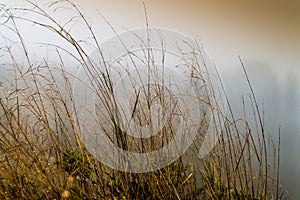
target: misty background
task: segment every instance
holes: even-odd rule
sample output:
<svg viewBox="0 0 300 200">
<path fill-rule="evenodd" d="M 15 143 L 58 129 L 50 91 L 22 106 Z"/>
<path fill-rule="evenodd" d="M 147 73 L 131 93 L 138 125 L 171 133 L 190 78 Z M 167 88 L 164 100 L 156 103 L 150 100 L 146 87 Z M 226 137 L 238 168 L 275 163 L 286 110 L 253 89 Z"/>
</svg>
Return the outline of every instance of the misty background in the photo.
<svg viewBox="0 0 300 200">
<path fill-rule="evenodd" d="M 291 199 L 296 199 L 300 194 L 300 112 L 300 14 L 300 2 L 296 0 L 278 1 L 267 0 L 241 1 L 236 0 L 222 1 L 188 0 L 184 1 L 160 0 L 112 0 L 108 1 L 100 0 L 75 0 L 75 2 L 86 15 L 91 23 L 100 42 L 103 42 L 115 35 L 101 15 L 105 17 L 118 33 L 146 26 L 146 21 L 143 3 L 145 3 L 149 25 L 151 26 L 171 29 L 200 40 L 207 52 L 215 62 L 219 69 L 225 85 L 229 99 L 237 117 L 242 115 L 242 93 L 246 98 L 250 93 L 238 56 L 241 56 L 246 68 L 260 106 L 264 111 L 267 128 L 276 140 L 278 136 L 278 130 L 281 125 L 281 160 L 280 164 L 281 170 L 280 178 L 281 182 L 288 190 Z M 32 27 L 25 24 L 19 24 L 20 31 L 28 48 L 35 54 L 49 55 L 46 48 L 42 50 L 35 45 L 39 41 L 44 41 L 65 45 L 64 41 L 53 37 L 53 34 L 36 31 L 32 31 Z M 86 38 L 86 31 L 78 26 L 72 30 L 76 38 Z M 0 0 L 0 4 L 10 5 L 15 4 L 24 5 L 24 1 L 19 1 Z M 57 11 L 54 15 L 58 18 L 64 19 L 71 13 L 67 11 L 61 12 Z M 78 70 L 71 61 L 66 65 L 70 66 L 70 70 Z M 38 1 L 38 4 L 43 5 L 48 1 Z M 5 77 L 5 71 L 1 70 L 1 77 Z M 0 65 L 5 62 L 4 58 L 0 58 Z M 48 60 L 56 59 L 50 55 Z M 1 78 L 1 82 L 6 81 Z"/>
</svg>

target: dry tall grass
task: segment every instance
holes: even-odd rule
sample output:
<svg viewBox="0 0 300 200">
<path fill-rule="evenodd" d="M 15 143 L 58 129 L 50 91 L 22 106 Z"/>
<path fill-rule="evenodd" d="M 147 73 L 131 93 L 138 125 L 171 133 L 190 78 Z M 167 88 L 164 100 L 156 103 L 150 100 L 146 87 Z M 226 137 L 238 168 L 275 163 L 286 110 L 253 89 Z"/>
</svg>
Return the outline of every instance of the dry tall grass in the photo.
<svg viewBox="0 0 300 200">
<path fill-rule="evenodd" d="M 163 130 L 161 134 L 163 139 L 157 138 L 138 140 L 125 134 L 118 126 L 118 120 L 114 114 L 114 99 L 109 71 L 101 71 L 98 66 L 94 64 L 88 54 L 81 45 L 80 41 L 74 38 L 67 24 L 72 24 L 74 17 L 66 23 L 59 22 L 40 6 L 29 1 L 30 8 L 8 8 L 4 4 L 1 8 L 1 18 L 6 19 L 0 27 L 11 30 L 19 40 L 12 45 L 18 45 L 26 58 L 24 63 L 19 64 L 15 54 L 9 45 L 1 46 L 2 54 L 10 57 L 10 62 L 3 64 L 12 67 L 13 80 L 2 85 L 0 103 L 0 193 L 1 199 L 156 199 L 281 199 L 287 197 L 286 192 L 279 182 L 278 176 L 279 168 L 279 146 L 273 142 L 264 126 L 263 118 L 258 107 L 247 73 L 245 74 L 251 90 L 250 100 L 252 110 L 247 110 L 244 98 L 242 104 L 244 112 L 244 116 L 236 118 L 231 110 L 229 101 L 221 102 L 229 106 L 229 116 L 224 113 L 219 113 L 214 120 L 222 120 L 224 125 L 217 144 L 205 158 L 200 158 L 195 155 L 202 140 L 201 135 L 184 155 L 168 166 L 152 172 L 142 173 L 127 173 L 111 169 L 95 159 L 85 147 L 81 139 L 80 127 L 84 127 L 84 123 L 78 115 L 71 80 L 77 78 L 67 72 L 62 53 L 69 53 L 82 66 L 91 80 L 98 97 L 111 115 L 112 132 L 107 133 L 110 137 L 115 138 L 116 145 L 127 150 L 143 152 L 159 148 L 173 137 L 172 131 L 174 123 L 169 123 Z M 52 45 L 57 50 L 58 59 L 56 64 L 51 63 L 46 59 L 40 62 L 32 62 L 31 55 L 24 42 L 17 21 L 25 21 L 48 30 L 69 43 L 72 48 L 76 50 L 76 55 L 61 47 Z M 102 52 L 92 28 L 84 15 L 74 4 L 67 0 L 53 3 L 48 8 L 55 10 L 61 6 L 68 6 L 76 11 L 78 18 L 74 21 L 83 23 L 91 37 L 98 52 L 98 57 L 102 58 Z M 138 111 L 142 104 L 137 97 L 134 111 L 138 114 L 135 120 L 143 124 L 146 114 Z M 153 92 L 158 96 L 159 101 L 174 104 L 172 97 L 168 99 L 161 97 L 161 87 L 156 87 Z M 205 93 L 208 106 L 210 99 L 216 98 L 213 93 Z M 248 112 L 252 113 L 254 121 L 254 126 L 250 125 Z M 200 130 L 206 130 L 209 124 L 204 120 Z M 191 54 L 202 51 L 200 47 L 196 46 Z M 25 12 L 35 16 L 35 18 L 26 18 Z M 141 149 L 129 148 L 137 144 Z M 201 71 L 194 76 L 201 77 Z M 146 91 L 144 98 L 150 98 Z M 95 74 L 101 74 L 94 80 Z"/>
</svg>

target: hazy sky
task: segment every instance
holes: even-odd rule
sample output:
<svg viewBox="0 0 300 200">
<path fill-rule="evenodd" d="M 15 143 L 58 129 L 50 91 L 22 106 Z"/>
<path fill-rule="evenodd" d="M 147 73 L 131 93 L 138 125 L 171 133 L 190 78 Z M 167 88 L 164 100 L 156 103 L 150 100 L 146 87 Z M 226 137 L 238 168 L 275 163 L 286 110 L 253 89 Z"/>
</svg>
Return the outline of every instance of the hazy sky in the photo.
<svg viewBox="0 0 300 200">
<path fill-rule="evenodd" d="M 73 0 L 80 7 L 93 23 L 93 26 L 97 33 L 100 40 L 105 40 L 112 36 L 109 26 L 106 26 L 98 11 L 102 13 L 117 30 L 121 32 L 127 29 L 138 28 L 145 26 L 145 15 L 143 9 L 143 2 L 145 3 L 148 17 L 149 25 L 168 28 L 178 31 L 201 40 L 208 52 L 215 60 L 221 70 L 231 68 L 238 64 L 237 59 L 238 54 L 247 59 L 265 62 L 273 68 L 279 70 L 283 68 L 296 69 L 300 64 L 298 57 L 300 53 L 300 1 L 296 0 L 254 0 L 250 1 L 246 0 L 186 0 L 182 1 L 164 0 L 98 0 Z M 0 0 L 0 2 L 12 4 L 20 1 Z M 49 0 L 37 1 L 41 4 L 41 2 L 52 2 Z M 84 34 L 84 30 L 77 30 Z"/>
<path fill-rule="evenodd" d="M 283 53 L 287 54 L 289 49 L 297 49 L 299 54 L 300 42 L 300 1 L 294 0 L 281 1 L 267 0 L 258 1 L 234 0 L 223 1 L 209 0 L 211 1 L 198 0 L 175 1 L 169 0 L 145 0 L 149 23 L 152 26 L 159 26 L 174 29 L 198 38 L 203 41 L 208 49 L 213 49 L 218 46 L 221 49 L 230 49 L 238 53 L 251 53 L 251 51 L 263 51 L 272 48 L 272 53 Z M 142 1 L 138 0 L 129 0 L 125 1 L 117 0 L 113 0 L 108 3 L 104 1 L 95 1 L 77 0 L 82 7 L 90 11 L 97 9 L 102 12 L 114 26 L 122 26 L 126 28 L 139 27 L 145 25 L 145 20 Z"/>
</svg>

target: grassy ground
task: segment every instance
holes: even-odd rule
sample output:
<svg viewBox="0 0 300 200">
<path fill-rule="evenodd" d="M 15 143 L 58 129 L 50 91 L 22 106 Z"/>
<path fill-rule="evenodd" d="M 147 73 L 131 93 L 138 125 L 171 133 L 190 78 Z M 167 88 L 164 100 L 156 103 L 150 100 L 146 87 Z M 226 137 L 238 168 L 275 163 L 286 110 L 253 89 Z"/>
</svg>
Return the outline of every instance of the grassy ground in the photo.
<svg viewBox="0 0 300 200">
<path fill-rule="evenodd" d="M 2 54 L 10 57 L 10 62 L 3 64 L 12 66 L 13 80 L 1 87 L 0 112 L 0 199 L 279 199 L 287 197 L 287 193 L 279 182 L 279 141 L 274 142 L 265 128 L 264 121 L 259 109 L 248 77 L 245 70 L 246 79 L 249 83 L 251 94 L 247 99 L 250 103 L 250 111 L 243 99 L 240 105 L 245 114 L 237 118 L 232 114 L 229 101 L 222 102 L 229 105 L 229 113 L 219 113 L 216 119 L 222 119 L 224 125 L 216 145 L 206 157 L 200 158 L 195 155 L 202 138 L 198 138 L 188 151 L 170 165 L 161 169 L 146 173 L 131 173 L 121 172 L 110 168 L 95 159 L 85 147 L 80 137 L 80 130 L 78 124 L 85 125 L 77 115 L 72 85 L 70 81 L 75 78 L 67 72 L 60 52 L 67 51 L 55 45 L 59 59 L 55 65 L 49 63 L 46 59 L 39 62 L 32 62 L 30 52 L 26 47 L 16 21 L 26 21 L 46 29 L 68 42 L 76 51 L 76 55 L 72 55 L 85 70 L 90 77 L 98 70 L 96 66 L 88 62 L 89 57 L 79 41 L 74 38 L 63 22 L 58 22 L 51 16 L 51 12 L 47 12 L 37 5 L 29 2 L 30 9 L 1 7 L 1 17 L 8 20 L 0 26 L 11 30 L 19 41 L 14 41 L 14 45 L 18 45 L 25 59 L 24 64 L 18 64 L 17 59 L 9 46 L 0 46 Z M 102 73 L 101 78 L 96 80 L 94 86 L 99 95 L 107 107 L 111 107 L 113 103 L 113 96 L 108 95 L 111 89 L 109 73 Z M 80 22 L 85 26 L 93 41 L 96 49 L 100 49 L 92 28 L 84 16 L 77 7 L 68 1 L 62 1 L 47 7 L 54 10 L 62 4 L 71 8 L 76 12 Z M 124 149 L 126 145 L 137 142 L 120 130 L 118 126 L 114 126 L 112 130 L 108 135 L 116 137 L 117 144 Z M 26 18 L 21 12 L 33 13 L 37 18 Z M 215 98 L 214 94 L 206 93 L 209 106 L 210 100 Z M 149 142 L 147 148 L 157 148 L 157 143 Z M 207 130 L 209 123 L 203 123 L 200 130 Z M 164 129 L 165 133 L 173 128 L 172 123 Z M 111 115 L 112 124 L 118 120 Z M 198 76 L 201 77 L 200 70 Z"/>
</svg>

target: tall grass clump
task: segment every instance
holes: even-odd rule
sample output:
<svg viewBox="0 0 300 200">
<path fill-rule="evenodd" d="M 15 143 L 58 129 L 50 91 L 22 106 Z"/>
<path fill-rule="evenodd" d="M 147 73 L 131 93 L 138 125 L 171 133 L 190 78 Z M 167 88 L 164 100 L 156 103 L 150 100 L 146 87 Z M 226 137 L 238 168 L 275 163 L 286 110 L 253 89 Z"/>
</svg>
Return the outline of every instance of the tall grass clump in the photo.
<svg viewBox="0 0 300 200">
<path fill-rule="evenodd" d="M 152 88 L 144 87 L 133 101 L 134 115 L 136 122 L 144 124 L 148 119 L 142 104 L 149 103 L 151 99 L 173 108 L 170 119 L 158 135 L 147 139 L 138 139 L 127 134 L 120 127 L 122 123 L 116 114 L 115 99 L 109 63 L 105 62 L 104 53 L 88 20 L 75 4 L 67 0 L 57 1 L 44 7 L 28 1 L 26 7 L 9 7 L 1 4 L 1 52 L 0 56 L 2 68 L 8 69 L 5 81 L 1 84 L 0 113 L 0 199 L 174 199 L 284 199 L 288 195 L 279 182 L 279 142 L 273 141 L 265 125 L 248 76 L 245 72 L 251 93 L 248 98 L 242 98 L 241 107 L 245 114 L 238 117 L 234 115 L 227 97 L 221 103 L 228 106 L 228 111 L 215 116 L 214 120 L 221 121 L 223 125 L 216 144 L 204 159 L 197 156 L 198 150 L 203 140 L 202 133 L 208 130 L 209 124 L 204 112 L 203 119 L 199 125 L 199 132 L 190 148 L 179 158 L 164 168 L 144 173 L 132 173 L 115 170 L 99 162 L 87 148 L 83 142 L 82 131 L 90 122 L 82 116 L 77 106 L 78 96 L 74 95 L 73 81 L 82 82 L 81 77 L 77 77 L 67 69 L 67 59 L 72 59 L 77 66 L 82 66 L 91 88 L 95 93 L 101 107 L 97 115 L 99 124 L 94 128 L 103 130 L 117 147 L 134 152 L 146 152 L 161 148 L 173 138 L 176 130 L 176 117 L 180 112 L 172 95 L 163 96 L 164 89 L 156 85 Z M 46 30 L 51 36 L 62 40 L 66 44 L 62 46 L 52 43 L 46 37 L 42 44 L 53 51 L 55 60 L 45 57 L 37 59 L 31 53 L 22 34 L 21 22 L 35 28 Z M 198 66 L 206 66 L 205 61 L 195 60 L 195 56 L 204 53 L 199 45 L 194 45 L 189 55 L 183 54 L 181 59 L 192 58 L 193 62 L 186 60 L 187 68 L 193 69 L 193 77 L 206 81 L 206 85 L 199 97 L 199 104 L 204 103 L 209 107 L 217 96 L 212 93 L 209 80 L 203 80 L 203 72 Z M 75 26 L 86 27 L 87 41 L 75 37 L 72 31 Z M 62 8 L 74 14 L 61 21 L 56 20 L 55 16 Z M 139 59 L 145 61 L 149 67 L 154 63 L 151 49 L 146 48 L 145 57 Z M 88 51 L 92 48 L 97 54 L 98 62 L 92 59 Z M 104 116 L 109 125 L 99 122 Z M 141 45 L 147 45 L 147 41 L 141 41 Z M 101 63 L 104 68 L 100 68 L 97 63 Z M 127 54 L 134 55 L 134 51 Z M 241 59 L 241 66 L 245 68 Z M 88 98 L 87 105 L 91 102 Z M 9 37 L 3 33 L 9 33 Z"/>
</svg>

